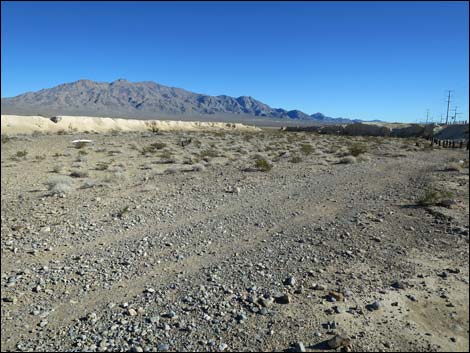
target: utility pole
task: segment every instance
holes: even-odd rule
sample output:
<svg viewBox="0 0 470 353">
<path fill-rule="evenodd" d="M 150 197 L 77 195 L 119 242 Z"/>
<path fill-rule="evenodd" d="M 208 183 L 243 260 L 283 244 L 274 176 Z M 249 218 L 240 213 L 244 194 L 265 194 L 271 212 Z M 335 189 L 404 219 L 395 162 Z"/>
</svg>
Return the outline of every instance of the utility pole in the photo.
<svg viewBox="0 0 470 353">
<path fill-rule="evenodd" d="M 457 108 L 457 105 L 454 109 L 454 114 L 453 119 L 454 123 L 456 123 L 457 115 L 462 113 L 457 113 L 458 106 Z"/>
<path fill-rule="evenodd" d="M 426 114 L 426 124 L 428 124 L 429 116 L 429 109 L 427 109 Z"/>
<path fill-rule="evenodd" d="M 451 93 L 453 91 L 449 90 L 448 91 L 447 109 L 446 120 L 446 125 L 448 124 L 449 110 L 450 107 Z"/>
</svg>

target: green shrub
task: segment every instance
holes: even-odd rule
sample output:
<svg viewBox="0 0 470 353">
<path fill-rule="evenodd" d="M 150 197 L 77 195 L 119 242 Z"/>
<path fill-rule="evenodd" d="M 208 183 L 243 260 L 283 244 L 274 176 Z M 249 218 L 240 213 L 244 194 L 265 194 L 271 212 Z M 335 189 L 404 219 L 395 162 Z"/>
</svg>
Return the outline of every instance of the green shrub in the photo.
<svg viewBox="0 0 470 353">
<path fill-rule="evenodd" d="M 271 170 L 272 168 L 272 166 L 267 160 L 263 159 L 257 159 L 255 163 L 255 167 L 260 171 L 266 172 Z"/>
<path fill-rule="evenodd" d="M 359 143 L 355 143 L 349 147 L 350 154 L 355 157 L 359 156 L 359 155 L 367 152 L 368 150 L 368 149 L 367 145 Z"/>
<path fill-rule="evenodd" d="M 28 153 L 26 150 L 22 150 L 24 151 L 19 151 L 16 153 L 16 157 L 21 158 L 26 158 L 26 157 Z"/>
<path fill-rule="evenodd" d="M 303 154 L 308 155 L 312 153 L 313 151 L 313 147 L 309 144 L 302 144 L 300 148 Z"/>
<path fill-rule="evenodd" d="M 200 154 L 199 154 L 201 158 L 208 157 L 217 157 L 219 156 L 219 152 L 213 148 L 212 149 L 208 149 L 200 152 Z"/>
<path fill-rule="evenodd" d="M 301 157 L 297 156 L 295 156 L 291 158 L 290 161 L 292 163 L 300 163 L 302 161 Z"/>
<path fill-rule="evenodd" d="M 421 206 L 425 206 L 440 205 L 445 200 L 452 199 L 454 196 L 452 192 L 445 190 L 439 190 L 434 187 L 428 187 L 424 192 L 419 198 L 416 203 Z"/>
</svg>

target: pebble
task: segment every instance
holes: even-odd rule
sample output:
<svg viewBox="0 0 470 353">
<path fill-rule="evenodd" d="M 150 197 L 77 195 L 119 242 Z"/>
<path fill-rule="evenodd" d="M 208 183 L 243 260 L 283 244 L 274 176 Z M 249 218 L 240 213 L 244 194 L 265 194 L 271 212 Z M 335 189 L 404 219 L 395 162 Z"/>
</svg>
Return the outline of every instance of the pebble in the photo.
<svg viewBox="0 0 470 353">
<path fill-rule="evenodd" d="M 290 275 L 283 281 L 284 285 L 290 286 L 294 286 L 296 282 L 295 278 L 291 275 Z"/>
<path fill-rule="evenodd" d="M 371 311 L 379 310 L 382 306 L 381 302 L 377 300 L 372 303 L 367 305 L 366 308 Z"/>
<path fill-rule="evenodd" d="M 275 298 L 275 302 L 279 304 L 287 304 L 291 303 L 291 298 L 289 294 L 285 294 L 280 296 L 279 296 Z"/>
<path fill-rule="evenodd" d="M 344 295 L 341 293 L 333 291 L 330 291 L 328 295 L 329 295 L 330 298 L 334 298 L 336 302 L 337 301 L 344 301 Z"/>
</svg>

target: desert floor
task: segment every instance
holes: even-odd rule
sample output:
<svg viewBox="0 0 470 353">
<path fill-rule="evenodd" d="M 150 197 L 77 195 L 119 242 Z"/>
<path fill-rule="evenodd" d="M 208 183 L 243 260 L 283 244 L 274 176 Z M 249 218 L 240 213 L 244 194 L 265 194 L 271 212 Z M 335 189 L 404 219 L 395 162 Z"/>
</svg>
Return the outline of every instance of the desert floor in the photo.
<svg viewBox="0 0 470 353">
<path fill-rule="evenodd" d="M 296 350 L 317 351 L 335 349 L 363 351 L 469 351 L 469 151 L 430 149 L 428 141 L 413 139 L 343 137 L 267 130 L 259 132 L 208 132 L 127 133 L 1 137 L 1 351 L 168 351 L 273 351 Z M 77 138 L 92 139 L 93 143 L 71 144 Z"/>
</svg>

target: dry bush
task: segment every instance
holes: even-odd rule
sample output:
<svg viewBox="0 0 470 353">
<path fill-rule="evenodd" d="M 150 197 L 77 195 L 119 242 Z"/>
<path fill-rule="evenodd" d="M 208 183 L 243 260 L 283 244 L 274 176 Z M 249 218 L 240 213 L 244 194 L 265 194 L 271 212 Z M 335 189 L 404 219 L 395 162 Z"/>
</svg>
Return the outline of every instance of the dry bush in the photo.
<svg viewBox="0 0 470 353">
<path fill-rule="evenodd" d="M 313 151 L 313 147 L 309 144 L 301 144 L 300 149 L 303 154 L 308 155 L 312 153 Z"/>
<path fill-rule="evenodd" d="M 109 167 L 111 164 L 111 162 L 98 162 L 95 169 L 98 170 L 102 171 L 105 170 L 109 169 Z"/>
<path fill-rule="evenodd" d="M 81 149 L 87 146 L 89 143 L 84 141 L 81 141 L 74 143 L 74 148 L 79 149 Z"/>
<path fill-rule="evenodd" d="M 356 159 L 354 156 L 346 156 L 342 158 L 339 161 L 340 164 L 352 164 L 356 163 L 357 160 Z"/>
<path fill-rule="evenodd" d="M 192 167 L 192 171 L 201 172 L 205 170 L 206 169 L 205 166 L 199 163 L 198 164 L 194 164 Z"/>
<path fill-rule="evenodd" d="M 444 204 L 447 200 L 452 199 L 454 196 L 452 192 L 444 189 L 439 189 L 431 185 L 426 188 L 421 196 L 417 199 L 417 204 L 421 206 L 427 206 L 440 205 Z"/>
<path fill-rule="evenodd" d="M 450 162 L 452 163 L 449 163 L 444 167 L 444 171 L 460 171 L 462 167 L 460 163 L 454 162 Z"/>
<path fill-rule="evenodd" d="M 293 156 L 290 160 L 291 163 L 298 163 L 302 162 L 302 161 L 301 157 L 297 156 Z"/>
<path fill-rule="evenodd" d="M 353 143 L 349 148 L 350 154 L 355 157 L 359 156 L 359 155 L 367 152 L 368 150 L 368 148 L 366 144 L 358 143 Z"/>
<path fill-rule="evenodd" d="M 53 177 L 52 177 L 45 183 L 48 189 L 49 193 L 49 195 L 62 194 L 68 193 L 74 190 L 74 186 L 73 181 L 70 177 L 64 176 L 55 176 Z"/>
<path fill-rule="evenodd" d="M 85 178 L 89 176 L 89 175 L 88 171 L 87 171 L 76 169 L 71 171 L 70 176 L 76 178 Z"/>
<path fill-rule="evenodd" d="M 370 156 L 363 154 L 360 155 L 356 158 L 357 162 L 369 162 L 371 160 Z"/>
<path fill-rule="evenodd" d="M 265 172 L 267 172 L 271 170 L 273 166 L 265 159 L 257 159 L 255 162 L 255 168 L 260 171 Z"/>
<path fill-rule="evenodd" d="M 52 171 L 55 173 L 61 174 L 65 172 L 65 166 L 63 165 L 57 165 L 53 167 Z"/>
<path fill-rule="evenodd" d="M 26 158 L 26 157 L 28 154 L 29 153 L 25 150 L 21 150 L 23 151 L 17 151 L 15 155 L 18 158 Z"/>
</svg>

